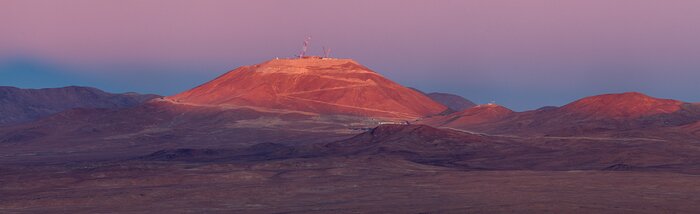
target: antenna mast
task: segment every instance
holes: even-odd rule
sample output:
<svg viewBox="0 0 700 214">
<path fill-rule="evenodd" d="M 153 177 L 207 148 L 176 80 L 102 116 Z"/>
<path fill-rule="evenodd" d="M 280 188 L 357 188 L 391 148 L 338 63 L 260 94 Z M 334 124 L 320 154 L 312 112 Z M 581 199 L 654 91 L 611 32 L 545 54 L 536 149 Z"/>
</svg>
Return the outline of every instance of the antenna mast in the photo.
<svg viewBox="0 0 700 214">
<path fill-rule="evenodd" d="M 311 36 L 307 36 L 305 40 L 304 41 L 302 50 L 300 54 L 299 53 L 299 58 L 303 58 L 305 55 L 309 45 L 310 44 Z"/>
<path fill-rule="evenodd" d="M 324 45 L 323 50 L 324 54 L 324 58 L 329 58 L 330 56 L 331 49 L 330 48 L 326 48 Z"/>
</svg>

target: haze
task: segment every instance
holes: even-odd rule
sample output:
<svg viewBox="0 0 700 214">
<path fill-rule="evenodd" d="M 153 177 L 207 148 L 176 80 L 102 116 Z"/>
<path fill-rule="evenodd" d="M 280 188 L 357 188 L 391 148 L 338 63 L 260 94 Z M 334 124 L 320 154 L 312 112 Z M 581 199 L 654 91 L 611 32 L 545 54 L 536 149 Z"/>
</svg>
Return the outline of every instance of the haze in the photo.
<svg viewBox="0 0 700 214">
<path fill-rule="evenodd" d="M 276 57 L 290 57 L 297 54 L 306 35 L 313 35 L 311 53 L 320 54 L 322 45 L 330 47 L 334 57 L 352 58 L 402 84 L 423 90 L 455 93 L 480 103 L 493 101 L 517 110 L 532 109 L 547 105 L 562 105 L 583 96 L 614 92 L 637 91 L 654 96 L 699 102 L 700 39 L 700 1 L 541 1 L 358 1 L 348 2 L 326 1 L 20 1 L 0 0 L 0 85 L 36 88 L 76 85 L 92 86 L 115 92 L 132 91 L 170 95 L 189 89 L 238 66 L 258 63 Z"/>
</svg>

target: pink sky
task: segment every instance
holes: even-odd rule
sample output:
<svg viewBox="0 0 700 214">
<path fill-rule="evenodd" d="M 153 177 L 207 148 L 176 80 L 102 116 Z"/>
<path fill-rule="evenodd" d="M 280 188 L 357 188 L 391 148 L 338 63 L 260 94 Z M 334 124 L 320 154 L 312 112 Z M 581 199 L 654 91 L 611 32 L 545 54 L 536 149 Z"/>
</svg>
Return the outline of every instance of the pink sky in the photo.
<svg viewBox="0 0 700 214">
<path fill-rule="evenodd" d="M 335 56 L 353 58 L 400 83 L 425 90 L 457 93 L 478 102 L 496 101 L 516 109 L 527 109 L 545 105 L 560 105 L 582 96 L 608 92 L 639 91 L 656 96 L 700 102 L 700 23 L 700 1 L 587 0 L 583 1 L 538 0 L 518 1 L 191 1 L 61 1 L 26 1 L 2 0 L 0 4 L 0 63 L 10 64 L 17 59 L 33 61 L 70 75 L 83 78 L 82 83 L 114 91 L 135 91 L 171 94 L 184 90 L 237 66 L 257 63 L 275 57 L 284 57 L 296 54 L 305 35 L 313 35 L 312 50 L 320 55 L 321 44 L 331 47 Z M 13 84 L 8 65 L 4 72 L 0 64 L 0 84 Z"/>
</svg>

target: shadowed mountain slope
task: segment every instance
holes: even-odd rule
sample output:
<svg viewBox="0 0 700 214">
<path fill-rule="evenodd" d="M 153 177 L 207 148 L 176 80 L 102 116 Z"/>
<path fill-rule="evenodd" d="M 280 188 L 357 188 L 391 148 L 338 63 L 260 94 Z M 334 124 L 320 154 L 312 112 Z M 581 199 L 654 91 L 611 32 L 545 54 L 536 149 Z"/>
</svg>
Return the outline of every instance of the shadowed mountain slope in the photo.
<svg viewBox="0 0 700 214">
<path fill-rule="evenodd" d="M 357 160 L 371 158 L 400 159 L 420 164 L 474 170 L 602 170 L 625 171 L 669 171 L 700 174 L 700 156 L 695 155 L 700 151 L 700 146 L 695 143 L 671 143 L 666 141 L 643 139 L 638 140 L 589 138 L 517 137 L 490 136 L 445 129 L 439 129 L 424 125 L 381 125 L 371 130 L 347 139 L 329 143 L 320 143 L 291 146 L 271 143 L 260 144 L 246 148 L 234 150 L 188 149 L 164 150 L 144 156 L 141 160 L 162 161 L 208 162 L 254 162 L 274 160 L 289 160 L 302 159 L 306 162 L 323 162 L 331 158 L 351 158 Z"/>
<path fill-rule="evenodd" d="M 469 100 L 461 96 L 447 93 L 433 92 L 435 93 L 431 93 L 425 94 L 429 97 L 435 101 L 440 103 L 455 111 L 460 111 L 471 108 L 476 106 L 476 104 Z"/>
<path fill-rule="evenodd" d="M 159 97 L 158 95 L 145 95 L 134 93 L 112 94 L 94 88 L 73 86 L 61 88 L 31 89 L 22 89 L 11 87 L 0 87 L 0 125 L 7 124 L 13 124 L 31 121 L 66 110 L 74 108 L 106 108 L 113 109 L 129 107 L 133 107 L 151 99 Z"/>
</svg>

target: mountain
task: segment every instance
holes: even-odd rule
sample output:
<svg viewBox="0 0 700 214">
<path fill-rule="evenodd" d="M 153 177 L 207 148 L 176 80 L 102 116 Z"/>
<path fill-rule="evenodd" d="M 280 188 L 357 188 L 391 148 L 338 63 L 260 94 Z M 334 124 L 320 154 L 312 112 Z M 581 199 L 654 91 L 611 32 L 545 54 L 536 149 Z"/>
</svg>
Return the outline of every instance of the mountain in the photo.
<svg viewBox="0 0 700 214">
<path fill-rule="evenodd" d="M 73 86 L 60 88 L 32 89 L 21 89 L 13 87 L 0 86 L 0 125 L 13 124 L 31 121 L 53 114 L 73 108 L 108 108 L 113 109 L 129 107 L 137 105 L 160 96 L 154 95 L 145 95 L 134 93 L 114 94 L 105 92 L 95 88 Z"/>
<path fill-rule="evenodd" d="M 443 116 L 437 116 L 424 119 L 421 123 L 428 124 L 439 127 L 441 126 L 461 129 L 468 128 L 473 125 L 486 123 L 500 120 L 513 113 L 513 111 L 500 105 L 492 104 L 486 104 L 477 106 L 464 110 Z"/>
<path fill-rule="evenodd" d="M 287 99 L 249 101 L 276 103 L 276 105 L 253 105 L 227 104 L 225 90 L 213 87 L 212 94 L 200 94 L 205 98 L 222 102 L 183 102 L 173 98 L 153 99 L 130 108 L 73 108 L 31 122 L 0 127 L 0 179 L 8 188 L 0 188 L 0 209 L 20 212 L 27 210 L 40 212 L 65 211 L 133 212 L 168 209 L 199 212 L 203 210 L 263 213 L 282 210 L 286 212 L 308 212 L 310 206 L 319 212 L 396 212 L 397 206 L 403 212 L 455 212 L 464 213 L 581 211 L 599 212 L 613 206 L 610 212 L 670 210 L 691 213 L 698 208 L 692 199 L 698 191 L 692 189 L 700 172 L 700 123 L 692 120 L 699 106 L 682 103 L 677 111 L 660 98 L 649 101 L 653 107 L 636 108 L 635 104 L 622 105 L 617 100 L 589 102 L 587 98 L 563 107 L 554 107 L 525 112 L 514 112 L 499 105 L 482 105 L 448 115 L 435 115 L 419 121 L 436 120 L 444 124 L 465 126 L 459 130 L 419 125 L 378 125 L 388 121 L 364 117 L 356 111 L 348 112 L 318 107 L 298 109 Z M 246 90 L 252 93 L 267 86 L 245 80 L 224 88 L 247 88 L 245 84 L 258 85 Z M 283 86 L 311 77 L 298 76 L 275 84 Z M 499 194 L 522 188 L 523 195 Z M 563 208 L 553 209 L 550 204 L 565 204 Z M 431 197 L 413 197 L 418 192 Z M 235 100 L 248 94 L 227 97 Z M 378 115 L 376 111 L 359 112 Z M 480 134 L 469 130 L 485 130 Z M 185 97 L 196 100 L 199 96 Z"/>
<path fill-rule="evenodd" d="M 427 96 L 434 101 L 439 103 L 447 107 L 453 111 L 459 111 L 467 109 L 473 107 L 477 105 L 471 101 L 461 96 L 453 94 L 445 93 L 440 92 L 426 93 L 418 89 L 409 87 L 411 89 Z"/>
<path fill-rule="evenodd" d="M 181 104 L 204 106 L 237 107 L 247 107 L 267 111 L 297 111 L 315 113 L 324 115 L 329 114 L 351 115 L 366 117 L 377 117 L 413 119 L 440 113 L 448 108 L 422 94 L 393 82 L 350 59 L 335 59 L 312 57 L 298 59 L 275 59 L 256 65 L 240 67 L 221 76 L 209 82 L 177 95 L 168 97 L 165 99 Z"/>
<path fill-rule="evenodd" d="M 617 94 L 605 94 L 583 98 L 561 107 L 549 107 L 531 111 L 513 113 L 509 114 L 504 113 L 499 116 L 474 116 L 474 114 L 454 113 L 450 115 L 425 119 L 423 123 L 438 126 L 444 126 L 494 134 L 542 135 L 559 136 L 594 136 L 598 135 L 622 137 L 639 136 L 656 136 L 667 137 L 667 127 L 675 127 L 693 123 L 700 120 L 700 108 L 696 105 L 674 100 L 654 98 L 640 93 L 632 92 Z"/>
<path fill-rule="evenodd" d="M 576 101 L 556 109 L 539 111 L 538 117 L 542 120 L 548 120 L 559 123 L 564 127 L 571 125 L 575 125 L 579 128 L 592 128 L 612 130 L 643 129 L 661 127 L 669 127 L 685 125 L 700 120 L 700 108 L 692 104 L 676 100 L 655 98 L 641 93 L 633 92 L 627 92 L 629 93 L 609 94 L 587 97 Z"/>
<path fill-rule="evenodd" d="M 461 96 L 447 93 L 434 92 L 432 93 L 428 93 L 427 96 L 431 98 L 433 100 L 446 106 L 450 109 L 454 110 L 455 111 L 460 111 L 476 106 L 476 104 L 469 100 Z"/>
<path fill-rule="evenodd" d="M 303 144 L 323 141 L 327 142 L 359 133 L 378 124 L 409 120 L 442 112 L 447 108 L 423 95 L 393 82 L 351 60 L 334 59 L 305 58 L 272 60 L 259 65 L 241 67 L 193 89 L 174 96 L 154 99 L 131 108 L 106 108 L 112 105 L 91 105 L 98 108 L 71 109 L 30 123 L 0 127 L 0 156 L 5 155 L 7 161 L 21 157 L 17 154 L 28 151 L 51 151 L 50 155 L 31 157 L 43 161 L 64 160 L 63 155 L 105 158 L 118 155 L 116 151 L 144 152 L 154 148 L 160 149 L 193 145 L 203 147 L 234 148 L 268 142 L 288 144 Z M 92 98 L 74 98 L 76 103 L 94 103 Z"/>
<path fill-rule="evenodd" d="M 636 92 L 629 92 L 618 94 L 609 94 L 587 97 L 576 101 L 562 107 L 560 111 L 578 115 L 583 117 L 613 119 L 632 119 L 651 116 L 655 115 L 670 114 L 678 112 L 682 110 L 685 103 L 680 101 L 668 99 L 661 99 L 652 97 Z"/>
</svg>

